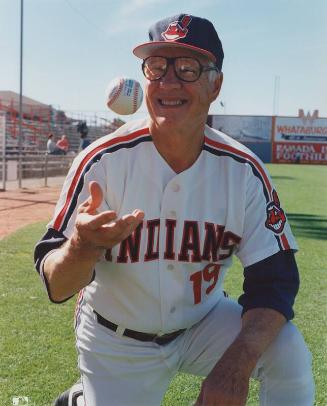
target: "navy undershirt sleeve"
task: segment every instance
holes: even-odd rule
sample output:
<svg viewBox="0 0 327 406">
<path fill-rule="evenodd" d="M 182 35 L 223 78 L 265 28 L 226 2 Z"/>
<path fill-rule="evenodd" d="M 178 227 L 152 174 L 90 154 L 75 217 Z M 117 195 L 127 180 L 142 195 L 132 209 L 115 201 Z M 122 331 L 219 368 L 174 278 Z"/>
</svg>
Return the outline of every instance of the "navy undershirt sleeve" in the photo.
<svg viewBox="0 0 327 406">
<path fill-rule="evenodd" d="M 40 275 L 43 281 L 47 291 L 50 301 L 57 304 L 65 302 L 74 296 L 69 297 L 61 301 L 57 301 L 53 300 L 50 293 L 49 284 L 43 272 L 42 268 L 43 260 L 47 255 L 51 251 L 59 248 L 67 241 L 67 237 L 65 237 L 62 233 L 57 231 L 54 229 L 50 228 L 36 245 L 35 247 L 34 256 L 35 267 L 37 271 Z M 95 270 L 91 279 L 90 283 L 95 279 Z"/>
<path fill-rule="evenodd" d="M 244 292 L 239 298 L 238 302 L 243 308 L 242 316 L 247 311 L 254 308 L 271 308 L 283 314 L 288 321 L 294 317 L 293 306 L 295 298 L 299 288 L 299 274 L 293 251 L 289 250 L 287 251 L 282 251 L 252 265 L 244 268 L 244 281 L 243 288 Z"/>
<path fill-rule="evenodd" d="M 67 239 L 62 233 L 57 231 L 54 229 L 50 228 L 36 245 L 34 252 L 34 260 L 36 269 L 39 274 L 41 273 L 40 267 L 43 259 L 49 252 L 62 246 Z"/>
<path fill-rule="evenodd" d="M 70 297 L 62 301 L 56 301 L 51 297 L 49 284 L 47 279 L 44 273 L 42 268 L 43 260 L 47 255 L 51 251 L 59 248 L 64 244 L 67 239 L 63 234 L 51 228 L 47 230 L 47 231 L 40 241 L 36 244 L 34 252 L 34 257 L 35 267 L 37 271 L 40 275 L 43 282 L 46 288 L 50 301 L 54 303 L 59 304 L 67 301 Z"/>
</svg>

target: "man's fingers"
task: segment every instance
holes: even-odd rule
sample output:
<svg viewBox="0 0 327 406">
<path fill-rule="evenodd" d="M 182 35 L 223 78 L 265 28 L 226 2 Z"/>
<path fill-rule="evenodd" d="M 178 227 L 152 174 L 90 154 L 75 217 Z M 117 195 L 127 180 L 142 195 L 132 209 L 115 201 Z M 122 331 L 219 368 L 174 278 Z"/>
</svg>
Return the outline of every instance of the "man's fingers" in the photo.
<svg viewBox="0 0 327 406">
<path fill-rule="evenodd" d="M 87 213 L 81 213 L 79 217 L 79 225 L 87 225 L 88 229 L 95 230 L 101 227 L 108 228 L 108 231 L 117 233 L 122 233 L 131 228 L 131 230 L 135 229 L 139 223 L 143 220 L 144 216 L 143 211 L 139 210 L 134 210 L 132 214 L 128 214 L 119 219 L 116 220 L 117 216 L 115 211 L 108 211 L 98 214 L 94 215 L 90 215 Z"/>
<path fill-rule="evenodd" d="M 108 224 L 103 226 L 100 230 L 103 232 L 103 236 L 105 236 L 116 244 L 119 243 L 130 235 L 134 231 L 144 218 L 144 214 L 141 210 L 136 210 L 132 214 L 126 215 L 119 219 Z"/>
<path fill-rule="evenodd" d="M 113 211 L 108 211 L 104 212 L 94 216 L 93 217 L 89 222 L 89 227 L 91 230 L 95 230 L 110 223 L 116 219 L 116 213 Z"/>
<path fill-rule="evenodd" d="M 99 184 L 100 183 L 94 182 L 96 181 L 91 181 L 89 184 L 89 188 L 90 196 L 88 200 L 89 202 L 89 209 L 90 211 L 94 211 L 101 205 L 103 198 L 103 192 Z"/>
<path fill-rule="evenodd" d="M 79 206 L 78 211 L 80 213 L 87 213 L 94 214 L 97 212 L 97 208 L 101 205 L 103 198 L 103 192 L 100 185 L 96 182 L 92 180 L 89 184 L 89 192 L 90 194 L 88 198 Z"/>
<path fill-rule="evenodd" d="M 130 225 L 134 223 L 134 221 L 137 225 L 144 217 L 144 212 L 138 209 L 136 209 L 130 214 L 124 215 L 121 219 L 124 224 Z"/>
<path fill-rule="evenodd" d="M 91 215 L 86 212 L 81 212 L 78 217 L 76 224 L 77 228 L 82 229 L 96 230 L 105 225 L 111 222 L 116 219 L 117 215 L 114 211 L 107 211 L 99 214 Z"/>
<path fill-rule="evenodd" d="M 128 214 L 118 219 L 116 213 L 113 211 L 108 211 L 97 214 L 91 214 L 87 211 L 79 213 L 76 223 L 76 227 L 79 233 L 85 237 L 81 237 L 91 241 L 98 246 L 111 248 L 125 239 L 132 233 L 142 221 L 144 217 L 144 212 L 137 209 L 132 212 L 132 214 Z"/>
<path fill-rule="evenodd" d="M 119 219 L 114 223 L 110 224 L 108 227 L 113 229 L 114 228 L 116 233 L 119 234 L 123 234 L 127 236 L 132 232 L 135 230 L 135 229 L 143 219 L 144 218 L 144 214 L 142 211 L 138 210 L 134 210 L 132 214 L 129 214 L 125 215 Z"/>
</svg>

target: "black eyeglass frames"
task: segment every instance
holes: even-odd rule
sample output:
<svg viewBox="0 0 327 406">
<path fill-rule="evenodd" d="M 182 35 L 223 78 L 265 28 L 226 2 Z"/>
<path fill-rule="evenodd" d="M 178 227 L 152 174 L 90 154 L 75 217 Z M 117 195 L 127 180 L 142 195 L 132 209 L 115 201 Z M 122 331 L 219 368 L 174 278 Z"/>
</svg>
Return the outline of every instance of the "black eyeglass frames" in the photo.
<svg viewBox="0 0 327 406">
<path fill-rule="evenodd" d="M 144 75 L 148 80 L 153 81 L 159 80 L 165 76 L 167 72 L 170 65 L 173 65 L 175 74 L 177 78 L 185 82 L 194 82 L 198 80 L 203 72 L 213 70 L 219 72 L 219 69 L 215 66 L 205 66 L 200 63 L 196 58 L 190 57 L 181 57 L 169 58 L 161 56 L 150 56 L 143 61 L 142 66 L 142 70 Z"/>
</svg>

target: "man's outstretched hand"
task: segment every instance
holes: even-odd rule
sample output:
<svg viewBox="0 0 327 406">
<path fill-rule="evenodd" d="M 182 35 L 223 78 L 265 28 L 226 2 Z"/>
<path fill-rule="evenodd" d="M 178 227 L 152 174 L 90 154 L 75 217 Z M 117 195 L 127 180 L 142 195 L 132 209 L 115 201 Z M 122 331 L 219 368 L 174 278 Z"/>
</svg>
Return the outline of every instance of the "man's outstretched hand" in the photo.
<svg viewBox="0 0 327 406">
<path fill-rule="evenodd" d="M 103 192 L 100 186 L 97 182 L 93 181 L 89 183 L 89 189 L 90 195 L 86 201 L 79 206 L 76 219 L 74 232 L 72 239 L 80 248 L 100 250 L 111 248 L 125 239 L 132 233 L 144 218 L 144 212 L 136 208 L 131 214 L 127 214 L 118 219 L 115 211 L 106 211 L 99 213 L 98 211 L 103 199 Z"/>
<path fill-rule="evenodd" d="M 100 186 L 97 182 L 90 182 L 89 187 L 90 194 L 86 201 L 78 207 L 74 230 L 70 239 L 58 249 L 54 251 L 46 257 L 43 267 L 44 273 L 48 282 L 50 291 L 50 297 L 55 301 L 60 302 L 72 296 L 89 284 L 92 279 L 95 264 L 101 256 L 105 249 L 111 248 L 129 236 L 143 220 L 145 214 L 140 210 L 134 210 L 133 213 L 125 215 L 121 218 L 117 219 L 117 214 L 113 211 L 106 211 L 99 213 L 99 209 L 103 199 L 103 192 Z"/>
</svg>

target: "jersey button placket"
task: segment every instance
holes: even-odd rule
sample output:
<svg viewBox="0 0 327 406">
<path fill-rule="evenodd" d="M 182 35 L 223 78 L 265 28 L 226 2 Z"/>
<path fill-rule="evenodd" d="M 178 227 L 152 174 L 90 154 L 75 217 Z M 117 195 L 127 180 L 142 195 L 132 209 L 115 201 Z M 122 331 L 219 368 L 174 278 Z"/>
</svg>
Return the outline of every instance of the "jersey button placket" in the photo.
<svg viewBox="0 0 327 406">
<path fill-rule="evenodd" d="M 172 275 L 176 269 L 174 261 L 164 260 L 163 257 L 160 266 L 160 283 L 161 301 L 162 323 L 165 330 L 171 328 L 172 317 L 176 310 L 176 308 L 173 304 L 175 300 L 175 296 L 173 292 L 170 288 Z M 161 221 L 163 222 L 160 227 L 160 245 L 164 247 L 166 243 L 166 219 L 174 220 L 178 220 L 179 203 L 181 186 L 176 178 L 171 180 L 166 186 L 164 190 L 161 209 Z"/>
<path fill-rule="evenodd" d="M 181 188 L 180 184 L 176 182 L 175 182 L 171 184 L 171 189 L 174 193 L 174 194 L 179 192 Z M 176 210 L 170 210 L 169 213 L 169 217 L 172 219 L 176 220 L 177 218 L 177 214 Z"/>
<path fill-rule="evenodd" d="M 180 191 L 181 188 L 179 184 L 177 183 L 173 183 L 172 186 L 172 191 L 176 193 Z"/>
</svg>

